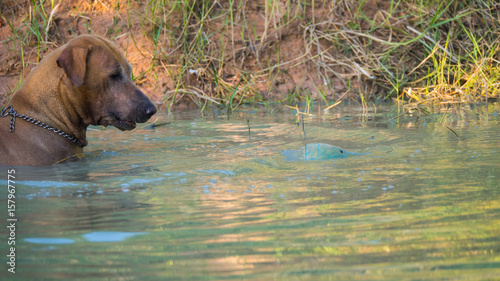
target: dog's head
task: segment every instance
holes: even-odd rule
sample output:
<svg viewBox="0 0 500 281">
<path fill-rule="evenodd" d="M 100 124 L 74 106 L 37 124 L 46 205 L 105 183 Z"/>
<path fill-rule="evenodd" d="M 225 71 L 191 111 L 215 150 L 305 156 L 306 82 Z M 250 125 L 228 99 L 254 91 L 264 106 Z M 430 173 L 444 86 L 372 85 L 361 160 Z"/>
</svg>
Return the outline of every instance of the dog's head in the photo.
<svg viewBox="0 0 500 281">
<path fill-rule="evenodd" d="M 76 87 L 78 93 L 84 95 L 85 105 L 80 111 L 85 111 L 88 124 L 105 126 L 112 125 L 121 130 L 131 130 L 135 128 L 136 124 L 145 122 L 156 113 L 156 108 L 146 96 L 137 88 L 132 79 L 132 68 L 118 48 L 110 41 L 101 37 L 85 35 L 73 39 L 64 46 L 61 53 L 57 59 L 57 65 L 63 69 L 72 87 Z"/>
</svg>

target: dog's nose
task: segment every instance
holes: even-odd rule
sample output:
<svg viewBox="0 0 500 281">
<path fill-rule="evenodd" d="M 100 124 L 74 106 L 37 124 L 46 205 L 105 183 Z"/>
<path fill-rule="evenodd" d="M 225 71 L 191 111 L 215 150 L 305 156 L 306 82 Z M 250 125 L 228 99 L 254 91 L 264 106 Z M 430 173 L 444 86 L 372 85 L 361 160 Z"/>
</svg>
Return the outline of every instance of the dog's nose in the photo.
<svg viewBox="0 0 500 281">
<path fill-rule="evenodd" d="M 146 107 L 145 111 L 145 115 L 146 115 L 148 119 L 154 115 L 157 111 L 156 107 L 151 103 Z"/>
</svg>

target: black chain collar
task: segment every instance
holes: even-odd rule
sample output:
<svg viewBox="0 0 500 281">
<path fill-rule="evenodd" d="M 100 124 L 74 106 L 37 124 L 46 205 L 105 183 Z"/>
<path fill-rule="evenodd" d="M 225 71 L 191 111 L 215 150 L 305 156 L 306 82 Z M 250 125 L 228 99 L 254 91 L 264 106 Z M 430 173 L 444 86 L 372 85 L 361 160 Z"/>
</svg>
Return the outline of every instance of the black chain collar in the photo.
<svg viewBox="0 0 500 281">
<path fill-rule="evenodd" d="M 4 108 L 1 113 L 0 117 L 7 117 L 9 114 L 11 118 L 9 131 L 14 134 L 15 128 L 15 118 L 17 117 L 22 119 L 35 125 L 37 125 L 43 128 L 53 132 L 71 141 L 79 146 L 83 148 L 85 146 L 77 138 L 66 133 L 60 130 L 50 126 L 36 119 L 30 117 L 23 114 L 20 114 L 15 111 L 12 106 L 7 106 L 9 107 Z"/>
</svg>

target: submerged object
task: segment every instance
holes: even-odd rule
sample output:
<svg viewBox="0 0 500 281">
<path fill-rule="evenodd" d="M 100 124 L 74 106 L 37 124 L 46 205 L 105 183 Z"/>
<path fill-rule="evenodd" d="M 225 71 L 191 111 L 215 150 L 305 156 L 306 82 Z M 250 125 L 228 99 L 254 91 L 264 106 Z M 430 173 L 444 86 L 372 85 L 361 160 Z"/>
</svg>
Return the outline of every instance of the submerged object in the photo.
<svg viewBox="0 0 500 281">
<path fill-rule="evenodd" d="M 295 150 L 285 150 L 281 153 L 285 156 L 284 161 L 303 161 L 326 160 L 330 160 L 339 158 L 343 158 L 351 156 L 360 155 L 364 155 L 357 153 L 353 152 L 349 152 L 341 148 L 327 144 L 321 143 L 312 143 L 306 144 L 302 148 Z"/>
</svg>

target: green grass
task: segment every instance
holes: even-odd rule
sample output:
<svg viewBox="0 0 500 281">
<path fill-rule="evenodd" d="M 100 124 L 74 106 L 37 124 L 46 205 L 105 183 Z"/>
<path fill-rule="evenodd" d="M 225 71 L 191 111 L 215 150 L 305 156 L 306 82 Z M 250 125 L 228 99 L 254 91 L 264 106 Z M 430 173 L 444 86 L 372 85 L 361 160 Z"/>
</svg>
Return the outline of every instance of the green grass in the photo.
<svg viewBox="0 0 500 281">
<path fill-rule="evenodd" d="M 173 81 L 173 86 L 165 90 L 161 99 L 170 108 L 187 99 L 202 108 L 213 105 L 233 110 L 242 103 L 268 104 L 273 101 L 292 106 L 302 101 L 311 107 L 314 101 L 324 101 L 328 106 L 342 100 L 353 99 L 366 108 L 372 101 L 392 99 L 414 107 L 425 104 L 476 103 L 498 98 L 500 82 L 499 58 L 500 10 L 496 0 L 457 0 L 361 1 L 347 0 L 325 1 L 258 0 L 254 1 L 235 0 L 219 1 L 197 0 L 150 0 L 140 4 L 136 1 L 95 1 L 90 11 L 63 3 L 57 8 L 58 2 L 29 0 L 6 6 L 1 18 L 14 36 L 2 40 L 11 57 L 20 61 L 22 70 L 37 61 L 58 42 L 55 33 L 58 10 L 72 9 L 73 15 L 79 15 L 86 32 L 93 33 L 93 23 L 97 17 L 111 14 L 113 21 L 105 36 L 115 39 L 129 32 L 134 44 L 138 46 L 136 37 L 140 32 L 151 41 L 149 49 L 141 49 L 148 70 L 133 77 L 138 81 L 151 76 L 155 82 L 161 74 Z M 290 55 L 290 50 L 298 50 L 295 56 Z M 299 69 L 307 69 L 301 76 Z"/>
</svg>

